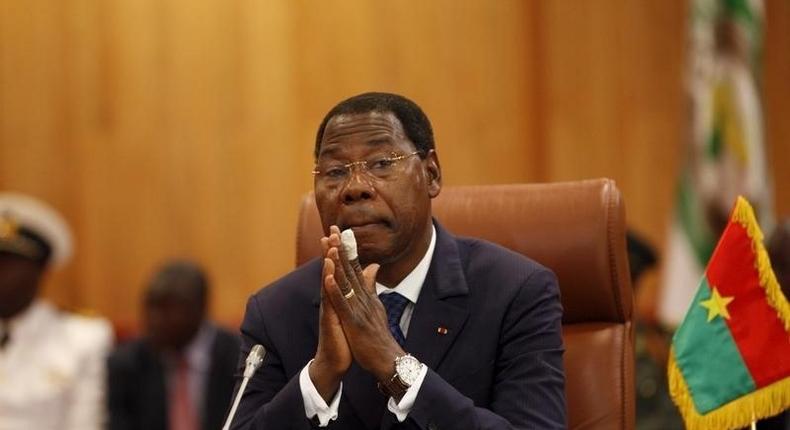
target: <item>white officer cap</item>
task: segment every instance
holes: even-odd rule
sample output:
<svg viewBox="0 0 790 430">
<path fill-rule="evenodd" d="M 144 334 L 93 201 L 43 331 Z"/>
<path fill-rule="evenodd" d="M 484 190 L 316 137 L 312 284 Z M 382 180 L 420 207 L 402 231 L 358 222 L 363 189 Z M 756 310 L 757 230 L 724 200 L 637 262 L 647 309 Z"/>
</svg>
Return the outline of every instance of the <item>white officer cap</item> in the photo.
<svg viewBox="0 0 790 430">
<path fill-rule="evenodd" d="M 0 251 L 12 253 L 36 260 L 46 258 L 47 264 L 57 268 L 64 265 L 70 260 L 73 250 L 72 234 L 65 220 L 57 211 L 47 204 L 30 196 L 13 192 L 0 192 Z"/>
</svg>

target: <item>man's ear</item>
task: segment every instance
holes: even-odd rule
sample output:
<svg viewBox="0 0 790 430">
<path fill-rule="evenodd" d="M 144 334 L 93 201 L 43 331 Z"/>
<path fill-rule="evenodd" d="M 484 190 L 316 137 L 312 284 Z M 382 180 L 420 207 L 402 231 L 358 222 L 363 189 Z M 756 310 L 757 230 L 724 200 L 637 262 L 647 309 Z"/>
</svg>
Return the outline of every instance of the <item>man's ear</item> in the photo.
<svg viewBox="0 0 790 430">
<path fill-rule="evenodd" d="M 433 149 L 428 151 L 424 161 L 425 162 L 428 185 L 429 196 L 432 198 L 438 196 L 441 190 L 442 183 L 441 168 L 437 152 Z"/>
</svg>

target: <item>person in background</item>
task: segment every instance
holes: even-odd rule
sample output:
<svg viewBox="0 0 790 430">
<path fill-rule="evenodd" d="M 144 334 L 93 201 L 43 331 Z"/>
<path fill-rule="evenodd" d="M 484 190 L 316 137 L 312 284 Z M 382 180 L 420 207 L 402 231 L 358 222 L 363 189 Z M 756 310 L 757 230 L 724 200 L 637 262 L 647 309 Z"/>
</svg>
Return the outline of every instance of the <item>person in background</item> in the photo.
<svg viewBox="0 0 790 430">
<path fill-rule="evenodd" d="M 671 335 L 653 319 L 637 313 L 636 326 L 636 347 L 635 351 L 636 369 L 636 430 L 663 430 L 680 429 L 684 426 L 679 412 L 669 396 L 666 367 Z M 654 268 L 658 262 L 656 251 L 650 243 L 632 230 L 628 230 L 626 236 L 631 281 L 635 292 L 643 292 L 641 282 L 644 274 Z"/>
<path fill-rule="evenodd" d="M 238 337 L 207 320 L 208 281 L 200 267 L 188 261 L 175 261 L 165 265 L 155 273 L 144 295 L 144 336 L 119 346 L 109 357 L 109 396 L 110 430 L 215 430 L 219 429 L 230 404 L 240 345 Z"/>
<path fill-rule="evenodd" d="M 786 219 L 777 225 L 766 244 L 773 271 L 785 298 L 790 297 L 790 219 Z M 775 416 L 762 420 L 757 423 L 758 430 L 790 430 L 790 413 L 786 411 Z"/>
<path fill-rule="evenodd" d="M 786 299 L 790 296 L 790 217 L 779 223 L 772 234 L 767 246 L 768 251 L 775 276 Z"/>
<path fill-rule="evenodd" d="M 3 430 L 56 429 L 90 430 L 103 428 L 105 416 L 104 404 L 105 388 L 105 360 L 113 342 L 111 325 L 102 319 L 85 317 L 61 311 L 40 297 L 42 281 L 49 270 L 62 267 L 72 256 L 72 240 L 68 225 L 54 209 L 33 197 L 16 193 L 0 192 L 0 426 Z"/>
</svg>

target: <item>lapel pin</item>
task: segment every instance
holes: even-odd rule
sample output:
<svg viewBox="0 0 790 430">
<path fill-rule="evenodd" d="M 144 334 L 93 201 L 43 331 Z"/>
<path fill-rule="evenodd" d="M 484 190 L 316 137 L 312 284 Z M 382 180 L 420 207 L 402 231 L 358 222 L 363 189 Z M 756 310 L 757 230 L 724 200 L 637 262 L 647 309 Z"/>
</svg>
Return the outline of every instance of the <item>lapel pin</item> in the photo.
<svg viewBox="0 0 790 430">
<path fill-rule="evenodd" d="M 440 326 L 437 329 L 437 333 L 441 335 L 445 335 L 448 333 L 448 329 L 446 327 Z"/>
</svg>

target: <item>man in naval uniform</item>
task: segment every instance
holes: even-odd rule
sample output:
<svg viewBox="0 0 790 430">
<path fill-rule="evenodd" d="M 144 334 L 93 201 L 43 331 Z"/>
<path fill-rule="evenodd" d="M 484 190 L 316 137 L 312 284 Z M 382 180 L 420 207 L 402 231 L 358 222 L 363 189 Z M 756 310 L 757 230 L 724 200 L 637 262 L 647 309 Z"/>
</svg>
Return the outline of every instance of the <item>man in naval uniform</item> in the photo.
<svg viewBox="0 0 790 430">
<path fill-rule="evenodd" d="M 61 267 L 69 260 L 72 252 L 72 241 L 68 226 L 60 215 L 46 204 L 26 195 L 0 192 L 0 430 L 31 429 L 70 429 L 89 430 L 102 428 L 105 402 L 105 360 L 113 339 L 110 325 L 104 320 L 79 316 L 60 311 L 40 297 L 42 281 L 48 270 Z"/>
</svg>

